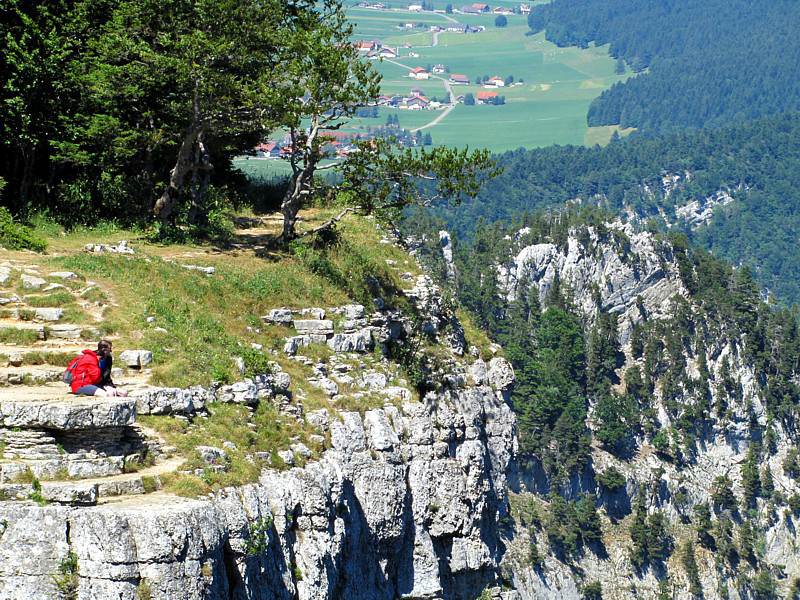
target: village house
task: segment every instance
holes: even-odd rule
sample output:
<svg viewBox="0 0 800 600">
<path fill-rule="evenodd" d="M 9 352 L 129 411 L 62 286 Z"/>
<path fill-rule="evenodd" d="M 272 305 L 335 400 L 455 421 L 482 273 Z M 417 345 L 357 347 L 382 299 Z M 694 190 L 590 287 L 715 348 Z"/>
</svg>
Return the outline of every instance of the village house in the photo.
<svg viewBox="0 0 800 600">
<path fill-rule="evenodd" d="M 430 75 L 428 71 L 422 67 L 416 67 L 409 72 L 409 77 L 422 80 L 423 79 L 429 79 Z"/>
<path fill-rule="evenodd" d="M 437 64 L 433 66 L 432 71 L 435 74 L 441 74 L 446 72 L 446 67 L 441 64 Z"/>
<path fill-rule="evenodd" d="M 478 9 L 472 6 L 462 6 L 459 12 L 463 14 L 479 14 L 480 12 Z"/>
<path fill-rule="evenodd" d="M 417 12 L 422 11 L 423 8 L 421 4 L 417 4 L 416 3 L 412 4 L 409 4 L 407 8 L 408 8 L 408 10 Z"/>
<path fill-rule="evenodd" d="M 513 14 L 513 11 L 505 7 L 499 6 L 492 10 L 492 14 L 501 15 L 509 15 Z"/>
<path fill-rule="evenodd" d="M 388 47 L 382 47 L 376 54 L 382 58 L 397 58 L 399 55 L 397 49 L 393 49 Z"/>
<path fill-rule="evenodd" d="M 456 23 L 452 23 L 447 26 L 446 31 L 450 32 L 465 33 L 468 27 L 466 24 Z"/>
<path fill-rule="evenodd" d="M 487 80 L 484 85 L 488 86 L 499 87 L 504 87 L 505 83 L 504 79 L 498 76 L 494 76 Z"/>
<path fill-rule="evenodd" d="M 497 92 L 479 91 L 477 94 L 477 102 L 480 104 L 492 104 L 498 96 Z"/>
<path fill-rule="evenodd" d="M 528 5 L 524 4 L 520 4 L 518 8 L 520 14 L 526 15 L 530 13 L 532 8 Z"/>
<path fill-rule="evenodd" d="M 481 3 L 473 3 L 471 6 L 476 9 L 480 12 L 489 12 L 490 8 L 489 5 Z"/>
<path fill-rule="evenodd" d="M 450 83 L 455 84 L 469 84 L 470 82 L 469 78 L 463 74 L 451 74 L 449 79 Z"/>
<path fill-rule="evenodd" d="M 410 92 L 412 97 L 413 96 L 425 96 L 424 90 L 421 88 L 412 88 Z"/>
<path fill-rule="evenodd" d="M 268 140 L 259 144 L 255 148 L 256 156 L 260 157 L 269 158 L 275 158 L 280 156 L 281 150 L 276 141 Z"/>
<path fill-rule="evenodd" d="M 426 98 L 419 96 L 414 97 L 410 98 L 406 101 L 406 107 L 411 110 L 427 110 L 429 106 L 430 102 Z"/>
</svg>

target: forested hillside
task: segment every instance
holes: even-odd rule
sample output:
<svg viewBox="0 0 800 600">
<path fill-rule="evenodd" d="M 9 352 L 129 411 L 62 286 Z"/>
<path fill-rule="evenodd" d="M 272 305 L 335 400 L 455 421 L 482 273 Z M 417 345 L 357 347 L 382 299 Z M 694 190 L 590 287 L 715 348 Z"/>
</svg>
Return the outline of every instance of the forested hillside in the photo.
<svg viewBox="0 0 800 600">
<path fill-rule="evenodd" d="M 542 592 L 540 580 L 550 585 L 558 576 L 577 579 L 579 588 L 625 595 L 665 598 L 790 598 L 800 589 L 792 545 L 799 509 L 796 424 L 800 411 L 800 390 L 796 383 L 800 345 L 796 313 L 772 308 L 759 300 L 759 290 L 747 269 L 734 269 L 703 251 L 691 249 L 684 235 L 656 235 L 609 223 L 601 210 L 572 210 L 553 215 L 526 216 L 514 226 L 480 225 L 471 243 L 456 250 L 454 289 L 460 301 L 503 348 L 517 375 L 512 400 L 518 419 L 523 480 L 534 497 L 519 511 L 531 544 L 517 575 L 533 570 L 527 584 Z M 425 258 L 442 260 L 436 239 L 429 237 L 419 250 Z M 568 590 L 558 597 L 578 597 Z M 616 567 L 609 573 L 609 555 Z"/>
<path fill-rule="evenodd" d="M 438 206 L 432 213 L 445 222 L 441 225 L 463 237 L 474 230 L 479 217 L 489 222 L 510 219 L 527 211 L 532 212 L 576 199 L 596 203 L 616 214 L 626 214 L 645 222 L 653 218 L 664 228 L 665 220 L 692 241 L 731 263 L 750 265 L 758 282 L 789 303 L 800 298 L 800 250 L 796 241 L 800 233 L 800 113 L 791 113 L 711 130 L 673 134 L 657 138 L 626 138 L 601 149 L 569 146 L 509 152 L 497 157 L 504 174 L 485 184 L 477 198 L 458 207 Z M 690 223 L 683 208 L 695 201 L 701 206 L 709 205 L 710 218 L 703 222 Z M 728 193 L 734 202 L 711 209 L 712 202 L 705 202 L 720 191 Z"/>
<path fill-rule="evenodd" d="M 709 127 L 800 108 L 800 82 L 795 75 L 800 69 L 800 6 L 791 0 L 778 0 L 756 3 L 745 0 L 686 0 L 679 2 L 672 0 L 556 0 L 552 3 L 535 6 L 529 16 L 529 25 L 534 33 L 546 29 L 546 38 L 561 46 L 610 43 L 610 55 L 624 59 L 640 75 L 615 85 L 594 101 L 588 113 L 589 126 L 616 124 L 648 131 L 667 131 L 686 128 Z"/>
</svg>

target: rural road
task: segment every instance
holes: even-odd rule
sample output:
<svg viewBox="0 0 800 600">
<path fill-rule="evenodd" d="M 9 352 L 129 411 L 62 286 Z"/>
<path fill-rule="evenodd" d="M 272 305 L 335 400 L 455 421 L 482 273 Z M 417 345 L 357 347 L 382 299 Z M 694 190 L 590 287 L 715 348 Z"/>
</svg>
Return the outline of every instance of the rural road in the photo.
<svg viewBox="0 0 800 600">
<path fill-rule="evenodd" d="M 431 78 L 438 79 L 442 81 L 451 101 L 447 108 L 431 121 L 425 125 L 409 130 L 412 133 L 431 127 L 439 123 L 443 119 L 456 107 L 455 96 L 452 91 L 449 81 L 446 78 L 432 75 Z M 406 65 L 389 59 L 382 59 L 388 62 L 404 68 L 410 68 Z"/>
</svg>

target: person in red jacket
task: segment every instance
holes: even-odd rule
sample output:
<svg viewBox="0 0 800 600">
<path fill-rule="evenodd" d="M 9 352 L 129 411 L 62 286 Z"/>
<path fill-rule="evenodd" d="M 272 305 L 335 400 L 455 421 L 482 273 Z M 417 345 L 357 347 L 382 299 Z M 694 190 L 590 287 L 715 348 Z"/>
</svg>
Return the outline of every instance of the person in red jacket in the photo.
<svg viewBox="0 0 800 600">
<path fill-rule="evenodd" d="M 103 396 L 127 396 L 127 391 L 118 390 L 111 379 L 112 359 L 112 343 L 107 340 L 100 340 L 96 351 L 85 349 L 72 370 L 73 379 L 71 385 L 71 392 L 78 395 Z"/>
</svg>

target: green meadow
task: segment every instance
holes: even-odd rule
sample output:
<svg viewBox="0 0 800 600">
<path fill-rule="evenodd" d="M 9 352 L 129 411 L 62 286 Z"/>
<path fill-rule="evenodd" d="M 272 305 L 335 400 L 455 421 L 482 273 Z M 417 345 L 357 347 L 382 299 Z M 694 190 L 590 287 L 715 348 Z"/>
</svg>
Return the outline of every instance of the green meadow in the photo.
<svg viewBox="0 0 800 600">
<path fill-rule="evenodd" d="M 500 29 L 494 25 L 496 14 L 466 15 L 397 10 L 404 4 L 394 4 L 393 10 L 349 9 L 347 14 L 356 25 L 356 39 L 378 39 L 386 46 L 397 47 L 400 56 L 392 61 L 375 62 L 384 77 L 382 87 L 386 94 L 409 94 L 412 87 L 422 88 L 428 98 L 443 98 L 446 89 L 440 79 L 417 80 L 407 77 L 411 68 L 441 63 L 448 67 L 451 73 L 466 74 L 470 80 L 470 85 L 452 85 L 455 95 L 492 90 L 474 85 L 476 77 L 488 76 L 513 77 L 515 82 L 523 80 L 523 84 L 495 90 L 507 100 L 503 106 L 459 105 L 439 123 L 426 129 L 436 145 L 468 145 L 473 148 L 486 147 L 498 152 L 523 147 L 545 146 L 555 144 L 606 144 L 615 128 L 589 128 L 586 124 L 586 114 L 591 101 L 614 83 L 629 76 L 614 74 L 615 60 L 608 55 L 606 47 L 560 48 L 545 40 L 543 33 L 528 37 L 527 16 L 507 14 L 508 26 Z M 436 117 L 440 111 L 411 111 L 382 108 L 378 118 L 357 119 L 352 125 L 355 130 L 383 124 L 390 111 L 398 114 L 401 126 L 410 129 L 422 126 Z M 486 26 L 486 31 L 472 34 L 439 33 L 437 46 L 432 46 L 433 36 L 427 29 L 431 24 L 445 25 L 454 22 Z M 518 2 L 490 2 L 491 7 L 500 5 L 514 7 Z M 405 27 L 405 23 L 423 23 L 425 28 Z M 436 1 L 435 8 L 444 9 L 445 3 Z M 457 10 L 461 3 L 452 3 Z"/>
</svg>

